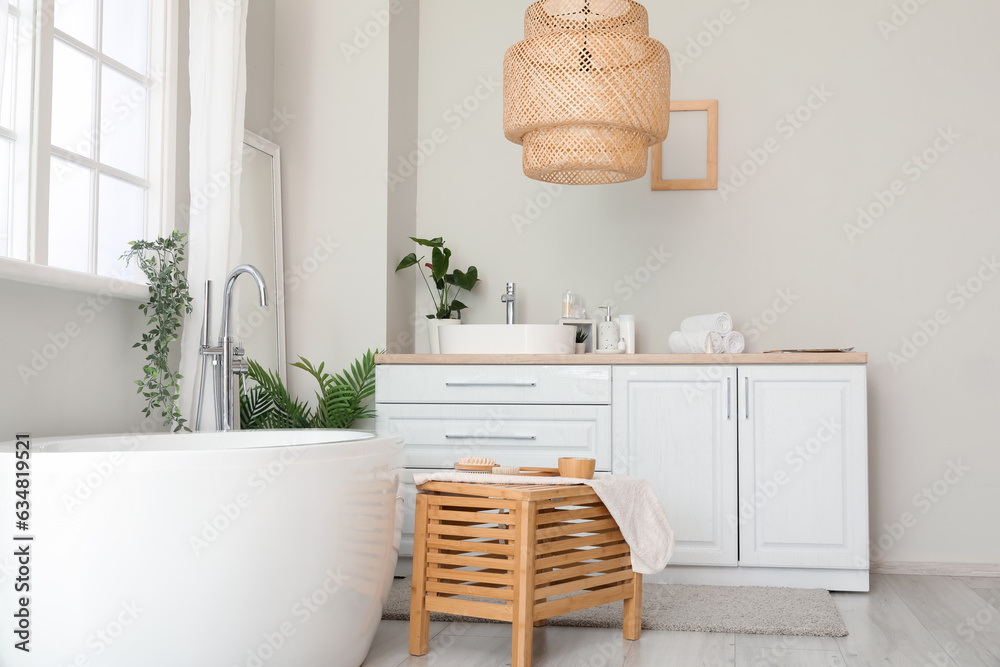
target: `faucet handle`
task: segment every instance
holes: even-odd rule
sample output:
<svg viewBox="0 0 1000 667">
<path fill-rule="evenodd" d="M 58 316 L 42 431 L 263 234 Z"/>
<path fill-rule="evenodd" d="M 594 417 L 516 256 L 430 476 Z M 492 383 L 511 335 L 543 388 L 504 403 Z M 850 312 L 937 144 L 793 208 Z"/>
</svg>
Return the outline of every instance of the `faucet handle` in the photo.
<svg viewBox="0 0 1000 667">
<path fill-rule="evenodd" d="M 240 341 L 235 341 L 232 350 L 232 371 L 234 375 L 247 375 L 249 372 L 249 363 L 245 356 L 245 351 Z"/>
</svg>

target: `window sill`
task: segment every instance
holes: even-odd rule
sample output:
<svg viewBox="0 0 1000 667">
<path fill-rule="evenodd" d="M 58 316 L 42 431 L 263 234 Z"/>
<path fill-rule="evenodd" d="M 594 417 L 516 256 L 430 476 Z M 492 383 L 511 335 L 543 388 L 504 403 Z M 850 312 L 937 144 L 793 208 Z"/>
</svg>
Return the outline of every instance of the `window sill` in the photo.
<svg viewBox="0 0 1000 667">
<path fill-rule="evenodd" d="M 0 257 L 0 278 L 17 282 L 77 292 L 106 296 L 134 301 L 145 301 L 149 295 L 147 284 L 129 282 L 119 279 L 82 273 L 49 266 L 45 266 L 8 258 Z"/>
</svg>

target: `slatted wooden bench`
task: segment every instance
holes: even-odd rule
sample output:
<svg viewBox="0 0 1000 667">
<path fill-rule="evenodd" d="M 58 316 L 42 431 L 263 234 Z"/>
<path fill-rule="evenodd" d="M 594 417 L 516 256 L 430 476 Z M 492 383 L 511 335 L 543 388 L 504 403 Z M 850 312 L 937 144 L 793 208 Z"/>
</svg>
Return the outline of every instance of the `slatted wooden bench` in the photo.
<svg viewBox="0 0 1000 667">
<path fill-rule="evenodd" d="M 623 636 L 630 640 L 640 639 L 642 575 L 632 572 L 629 548 L 613 518 L 590 486 L 504 485 L 428 482 L 417 488 L 409 648 L 412 655 L 428 654 L 430 611 L 512 622 L 512 667 L 531 667 L 533 627 L 544 625 L 548 618 L 620 600 L 624 601 Z"/>
</svg>

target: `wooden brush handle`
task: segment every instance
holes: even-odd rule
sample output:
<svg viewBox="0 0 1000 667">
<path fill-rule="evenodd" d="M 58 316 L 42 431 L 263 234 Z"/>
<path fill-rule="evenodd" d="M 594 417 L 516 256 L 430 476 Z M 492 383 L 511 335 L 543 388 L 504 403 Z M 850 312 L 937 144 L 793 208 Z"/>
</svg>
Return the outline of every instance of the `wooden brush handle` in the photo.
<svg viewBox="0 0 1000 667">
<path fill-rule="evenodd" d="M 520 473 L 529 473 L 536 474 L 539 476 L 552 476 L 554 477 L 559 476 L 558 468 L 534 467 L 520 467 Z"/>
</svg>

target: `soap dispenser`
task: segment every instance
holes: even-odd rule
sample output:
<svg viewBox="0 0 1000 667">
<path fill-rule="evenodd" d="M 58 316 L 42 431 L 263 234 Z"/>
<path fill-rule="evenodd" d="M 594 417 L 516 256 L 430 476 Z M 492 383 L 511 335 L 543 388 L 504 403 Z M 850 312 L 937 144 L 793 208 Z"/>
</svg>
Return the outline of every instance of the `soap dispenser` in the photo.
<svg viewBox="0 0 1000 667">
<path fill-rule="evenodd" d="M 601 306 L 606 311 L 605 320 L 599 323 L 598 332 L 598 342 L 600 351 L 605 352 L 618 351 L 619 342 L 621 338 L 619 324 L 611 320 L 611 309 L 607 306 Z"/>
</svg>

